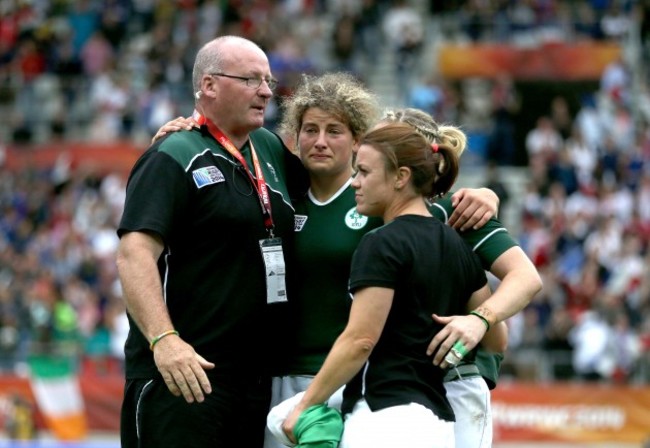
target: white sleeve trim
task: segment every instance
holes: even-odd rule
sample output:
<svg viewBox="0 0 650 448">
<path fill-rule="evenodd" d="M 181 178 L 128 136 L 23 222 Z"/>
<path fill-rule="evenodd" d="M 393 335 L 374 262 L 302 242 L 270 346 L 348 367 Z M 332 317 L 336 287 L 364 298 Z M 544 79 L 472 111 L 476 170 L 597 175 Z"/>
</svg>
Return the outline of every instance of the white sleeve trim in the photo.
<svg viewBox="0 0 650 448">
<path fill-rule="evenodd" d="M 494 230 L 487 235 L 476 244 L 472 249 L 475 253 L 477 250 L 481 245 L 495 234 L 499 232 L 504 232 L 508 231 L 504 228 L 499 228 Z"/>
</svg>

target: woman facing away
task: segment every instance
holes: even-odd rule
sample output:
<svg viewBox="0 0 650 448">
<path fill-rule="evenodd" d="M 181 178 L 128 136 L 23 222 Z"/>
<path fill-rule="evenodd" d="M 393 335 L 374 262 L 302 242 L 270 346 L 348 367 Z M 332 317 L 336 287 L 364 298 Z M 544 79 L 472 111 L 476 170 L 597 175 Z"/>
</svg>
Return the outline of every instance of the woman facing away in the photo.
<svg viewBox="0 0 650 448">
<path fill-rule="evenodd" d="M 445 368 L 458 362 L 447 354 L 439 366 L 427 352 L 431 340 L 445 325 L 431 320 L 432 315 L 450 316 L 463 315 L 477 308 L 490 294 L 480 260 L 454 231 L 430 214 L 426 199 L 443 195 L 449 191 L 458 174 L 458 158 L 449 146 L 429 143 L 409 125 L 395 123 L 382 126 L 363 136 L 356 158 L 357 173 L 352 183 L 358 214 L 382 218 L 384 225 L 366 234 L 353 255 L 349 284 L 353 300 L 347 325 L 334 344 L 322 367 L 284 423 L 283 429 L 290 439 L 294 438 L 293 429 L 302 412 L 325 401 L 343 385 L 348 384 L 344 392 L 343 412 L 347 414 L 341 447 L 454 447 L 454 413 L 446 397 L 443 383 Z M 503 351 L 507 342 L 505 325 L 501 323 L 481 332 L 482 344 L 493 351 Z"/>
<path fill-rule="evenodd" d="M 503 354 L 486 352 L 481 346 L 475 348 L 463 334 L 479 331 L 482 323 L 470 315 L 439 320 L 448 324 L 444 331 L 440 333 L 431 349 L 435 347 L 442 336 L 446 336 L 450 344 L 458 340 L 464 341 L 470 352 L 455 369 L 450 369 L 444 379 L 448 398 L 456 415 L 455 433 L 456 437 L 456 446 L 464 448 L 489 448 L 492 443 L 492 420 L 490 390 L 496 387 Z M 503 321 L 522 310 L 543 286 L 537 270 L 525 253 L 496 218 L 491 218 L 485 225 L 460 233 L 464 240 L 480 258 L 484 268 L 500 280 L 500 284 L 489 299 L 478 309 L 479 313 L 487 318 L 489 324 Z M 467 140 L 461 130 L 453 126 L 439 124 L 428 114 L 417 109 L 408 108 L 385 111 L 382 122 L 400 122 L 409 124 L 430 143 L 448 142 L 460 158 L 465 149 Z M 430 203 L 429 211 L 443 222 L 448 222 L 453 210 L 451 196 L 447 195 Z M 439 361 L 444 354 L 441 349 L 435 358 Z"/>
</svg>

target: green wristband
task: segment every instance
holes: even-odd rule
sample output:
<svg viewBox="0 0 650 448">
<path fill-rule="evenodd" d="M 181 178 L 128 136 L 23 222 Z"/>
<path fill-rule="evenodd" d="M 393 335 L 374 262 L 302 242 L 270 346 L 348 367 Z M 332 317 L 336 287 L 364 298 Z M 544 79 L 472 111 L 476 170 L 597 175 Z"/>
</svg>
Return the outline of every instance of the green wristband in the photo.
<svg viewBox="0 0 650 448">
<path fill-rule="evenodd" d="M 175 330 L 168 330 L 153 338 L 153 339 L 150 344 L 150 350 L 153 351 L 154 347 L 159 341 L 165 337 L 170 335 L 174 335 L 178 336 L 179 332 Z"/>
</svg>

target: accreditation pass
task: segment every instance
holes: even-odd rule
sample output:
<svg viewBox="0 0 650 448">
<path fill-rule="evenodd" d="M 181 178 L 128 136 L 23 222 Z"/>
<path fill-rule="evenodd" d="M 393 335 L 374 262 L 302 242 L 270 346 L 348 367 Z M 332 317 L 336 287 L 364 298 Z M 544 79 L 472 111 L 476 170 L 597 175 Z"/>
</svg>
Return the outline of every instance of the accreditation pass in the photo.
<svg viewBox="0 0 650 448">
<path fill-rule="evenodd" d="M 285 278 L 286 274 L 285 263 L 282 246 L 282 242 L 281 238 L 267 238 L 259 241 L 260 246 L 264 262 L 266 275 L 267 297 L 267 303 L 272 303 L 287 302 Z"/>
</svg>

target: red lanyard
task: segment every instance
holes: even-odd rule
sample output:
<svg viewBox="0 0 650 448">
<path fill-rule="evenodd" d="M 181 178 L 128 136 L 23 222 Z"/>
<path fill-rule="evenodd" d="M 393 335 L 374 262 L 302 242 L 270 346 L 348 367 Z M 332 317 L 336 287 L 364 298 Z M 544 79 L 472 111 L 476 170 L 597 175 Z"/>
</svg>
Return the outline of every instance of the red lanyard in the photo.
<svg viewBox="0 0 650 448">
<path fill-rule="evenodd" d="M 254 178 L 249 169 L 246 161 L 240 152 L 225 134 L 211 121 L 194 110 L 193 116 L 199 125 L 206 125 L 211 135 L 234 157 L 241 163 L 252 184 L 255 188 L 259 198 L 263 213 L 265 226 L 271 237 L 273 237 L 273 230 L 274 226 L 272 218 L 271 202 L 267 186 L 262 172 L 260 163 L 252 142 L 249 138 L 251 153 L 257 179 Z"/>
</svg>

